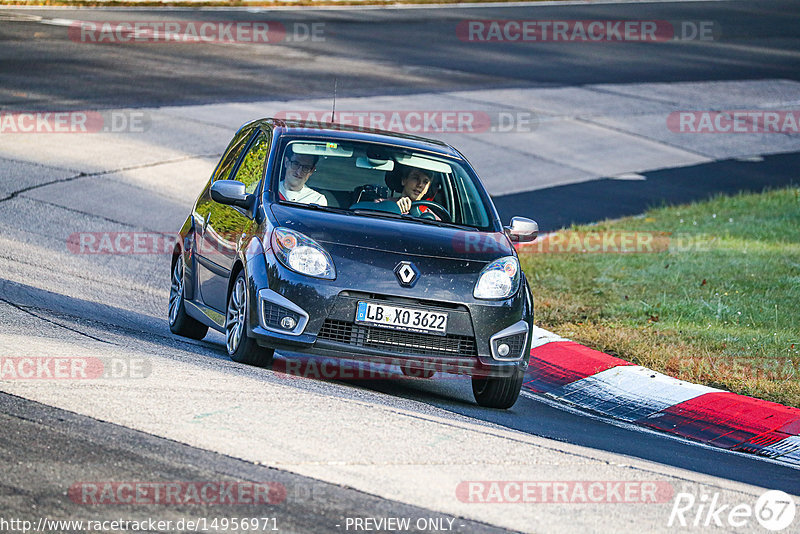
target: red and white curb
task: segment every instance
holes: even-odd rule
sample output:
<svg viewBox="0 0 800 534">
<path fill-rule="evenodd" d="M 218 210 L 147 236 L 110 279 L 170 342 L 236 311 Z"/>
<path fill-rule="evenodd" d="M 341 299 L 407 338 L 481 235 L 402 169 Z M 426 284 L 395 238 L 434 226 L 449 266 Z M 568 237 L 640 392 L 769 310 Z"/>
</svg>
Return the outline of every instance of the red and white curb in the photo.
<svg viewBox="0 0 800 534">
<path fill-rule="evenodd" d="M 732 393 L 679 380 L 592 349 L 558 336 L 544 329 L 534 327 L 530 364 L 523 388 L 613 418 L 691 439 L 725 449 L 755 454 L 795 466 L 800 466 L 800 409 Z"/>
</svg>

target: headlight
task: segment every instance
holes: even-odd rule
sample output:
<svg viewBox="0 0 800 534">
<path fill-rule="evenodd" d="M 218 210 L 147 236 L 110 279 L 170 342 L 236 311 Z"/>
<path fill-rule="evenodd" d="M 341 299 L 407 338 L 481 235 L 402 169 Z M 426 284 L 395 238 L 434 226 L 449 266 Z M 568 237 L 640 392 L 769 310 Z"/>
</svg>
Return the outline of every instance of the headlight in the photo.
<svg viewBox="0 0 800 534">
<path fill-rule="evenodd" d="M 336 275 L 334 266 L 330 255 L 318 244 L 310 238 L 298 232 L 285 228 L 276 228 L 272 235 L 272 247 L 279 261 L 288 268 L 301 274 L 324 279 L 335 279 Z"/>
<path fill-rule="evenodd" d="M 510 297 L 516 293 L 520 285 L 519 264 L 517 258 L 513 256 L 507 256 L 494 261 L 483 269 L 474 288 L 473 297 L 480 299 L 501 299 Z"/>
</svg>

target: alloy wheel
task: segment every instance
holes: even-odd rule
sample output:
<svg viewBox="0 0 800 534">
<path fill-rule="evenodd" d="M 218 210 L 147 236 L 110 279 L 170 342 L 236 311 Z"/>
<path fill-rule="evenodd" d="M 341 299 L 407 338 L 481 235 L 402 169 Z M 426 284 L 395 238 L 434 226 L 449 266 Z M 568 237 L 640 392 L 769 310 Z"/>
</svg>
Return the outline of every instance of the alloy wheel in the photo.
<svg viewBox="0 0 800 534">
<path fill-rule="evenodd" d="M 242 338 L 244 331 L 246 311 L 246 289 L 244 279 L 238 278 L 235 283 L 230 297 L 227 311 L 226 330 L 226 341 L 228 353 L 231 354 L 235 353 L 238 348 Z"/>
<path fill-rule="evenodd" d="M 182 257 L 179 256 L 175 263 L 173 270 L 169 298 L 169 324 L 174 325 L 177 318 L 182 296 L 183 296 L 183 262 Z"/>
</svg>

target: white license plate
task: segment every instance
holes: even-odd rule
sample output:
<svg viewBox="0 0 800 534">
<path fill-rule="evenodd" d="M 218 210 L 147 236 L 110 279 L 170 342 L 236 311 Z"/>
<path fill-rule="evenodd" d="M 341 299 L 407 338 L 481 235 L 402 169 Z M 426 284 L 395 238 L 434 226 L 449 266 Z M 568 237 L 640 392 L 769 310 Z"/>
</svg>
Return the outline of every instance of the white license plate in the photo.
<svg viewBox="0 0 800 534">
<path fill-rule="evenodd" d="M 406 331 L 444 335 L 446 331 L 448 315 L 447 313 L 378 304 L 373 302 L 358 302 L 356 317 L 356 323 L 365 323 L 383 327 Z"/>
</svg>

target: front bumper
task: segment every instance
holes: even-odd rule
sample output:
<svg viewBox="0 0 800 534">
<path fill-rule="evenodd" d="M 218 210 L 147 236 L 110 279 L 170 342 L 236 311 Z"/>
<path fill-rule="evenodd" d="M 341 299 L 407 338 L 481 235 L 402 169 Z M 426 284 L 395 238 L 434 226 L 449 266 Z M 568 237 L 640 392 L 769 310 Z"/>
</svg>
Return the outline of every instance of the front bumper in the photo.
<svg viewBox="0 0 800 534">
<path fill-rule="evenodd" d="M 481 343 L 476 337 L 470 310 L 463 305 L 458 308 L 426 305 L 427 310 L 444 311 L 448 313 L 448 333 L 444 336 L 402 331 L 354 322 L 357 303 L 362 300 L 385 301 L 386 297 L 359 295 L 348 292 L 338 295 L 316 332 L 312 332 L 308 326 L 319 322 L 310 320 L 308 311 L 271 290 L 262 289 L 259 293 L 258 304 L 259 324 L 254 327 L 252 334 L 259 344 L 282 351 L 319 356 L 364 361 L 380 364 L 404 365 L 407 369 L 428 370 L 458 374 L 489 376 L 506 376 L 517 368 L 526 369 L 530 347 L 530 323 L 521 319 L 506 327 L 498 329 L 487 342 Z M 284 313 L 286 317 L 300 317 L 293 329 L 276 328 L 274 317 L 279 323 Z M 478 347 L 484 344 L 488 345 L 489 351 L 480 354 Z M 504 350 L 497 349 L 504 344 Z"/>
<path fill-rule="evenodd" d="M 376 288 L 368 287 L 376 277 L 375 271 L 369 277 L 362 273 L 349 279 L 325 280 L 311 279 L 284 268 L 268 252 L 264 257 L 264 272 L 251 263 L 250 276 L 253 282 L 249 326 L 249 332 L 259 344 L 283 352 L 383 363 L 403 363 L 410 369 L 421 369 L 486 376 L 506 376 L 518 368 L 527 369 L 530 349 L 530 332 L 533 322 L 532 307 L 526 297 L 526 287 L 522 287 L 516 296 L 503 301 L 479 301 L 470 295 L 461 303 L 453 299 L 420 299 L 413 291 L 381 282 Z M 399 331 L 355 322 L 358 301 L 366 301 L 446 312 L 448 321 L 446 336 Z M 285 317 L 292 317 L 292 321 L 280 324 Z M 358 281 L 359 291 L 353 289 L 354 280 Z M 382 291 L 367 292 L 364 288 Z"/>
</svg>

